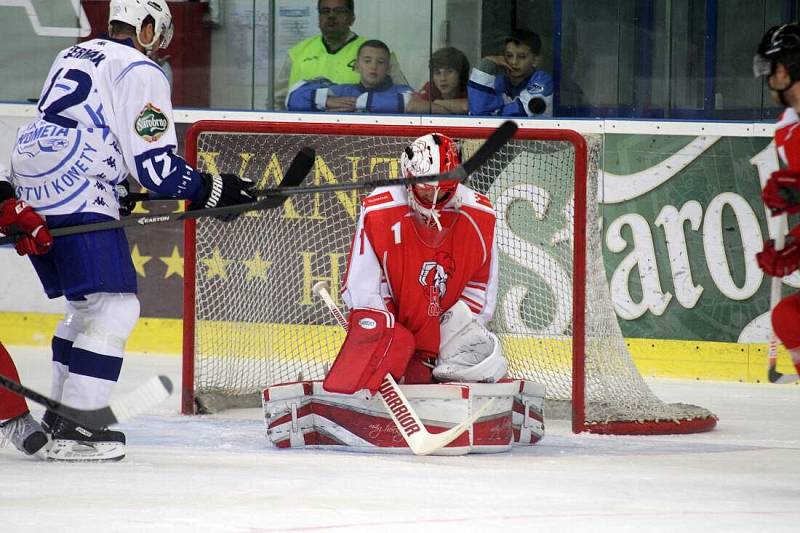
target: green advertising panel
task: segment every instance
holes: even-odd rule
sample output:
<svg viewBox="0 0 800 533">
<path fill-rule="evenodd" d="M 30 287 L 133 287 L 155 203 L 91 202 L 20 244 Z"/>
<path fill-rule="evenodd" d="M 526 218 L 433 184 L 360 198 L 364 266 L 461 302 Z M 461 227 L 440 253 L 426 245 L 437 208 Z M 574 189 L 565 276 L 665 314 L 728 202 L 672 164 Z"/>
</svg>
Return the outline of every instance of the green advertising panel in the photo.
<svg viewBox="0 0 800 533">
<path fill-rule="evenodd" d="M 766 313 L 769 309 L 769 280 L 758 267 L 755 258 L 768 234 L 767 214 L 760 198 L 761 184 L 778 165 L 774 148 L 767 138 L 700 136 L 605 135 L 603 193 L 604 261 L 621 327 L 626 337 L 722 341 L 757 340 L 750 332 L 766 327 Z M 797 286 L 796 274 L 786 279 L 789 285 Z"/>
</svg>

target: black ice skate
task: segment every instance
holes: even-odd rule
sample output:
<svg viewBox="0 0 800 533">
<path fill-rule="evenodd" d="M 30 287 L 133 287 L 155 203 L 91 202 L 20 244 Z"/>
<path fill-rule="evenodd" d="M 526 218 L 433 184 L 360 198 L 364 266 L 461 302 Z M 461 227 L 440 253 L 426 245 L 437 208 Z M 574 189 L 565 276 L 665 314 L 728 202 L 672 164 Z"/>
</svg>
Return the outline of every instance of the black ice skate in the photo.
<svg viewBox="0 0 800 533">
<path fill-rule="evenodd" d="M 52 434 L 53 443 L 47 455 L 47 460 L 70 462 L 97 462 L 118 461 L 124 458 L 126 440 L 123 432 L 106 429 L 92 430 L 79 426 L 72 422 L 63 418 L 58 418 Z"/>
<path fill-rule="evenodd" d="M 54 428 L 57 424 L 59 418 L 57 414 L 51 410 L 47 409 L 44 413 L 41 419 L 40 423 L 43 430 L 46 434 L 52 434 Z"/>
</svg>

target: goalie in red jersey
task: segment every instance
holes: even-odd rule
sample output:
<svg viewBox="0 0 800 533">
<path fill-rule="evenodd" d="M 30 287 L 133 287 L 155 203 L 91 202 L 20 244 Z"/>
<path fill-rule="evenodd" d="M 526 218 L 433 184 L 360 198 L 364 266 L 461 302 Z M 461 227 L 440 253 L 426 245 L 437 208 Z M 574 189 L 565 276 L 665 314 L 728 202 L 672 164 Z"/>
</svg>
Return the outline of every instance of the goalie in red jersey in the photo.
<svg viewBox="0 0 800 533">
<path fill-rule="evenodd" d="M 773 173 L 763 189 L 763 200 L 774 216 L 800 213 L 800 135 L 796 134 L 800 122 L 800 39 L 800 25 L 792 23 L 771 28 L 763 37 L 753 63 L 755 77 L 766 76 L 769 89 L 774 100 L 786 107 L 777 124 L 775 134 L 775 143 L 783 168 Z M 775 334 L 789 351 L 795 367 L 800 375 L 800 292 L 783 298 L 772 312 L 772 323 Z M 764 250 L 757 255 L 758 264 L 767 275 L 778 277 L 786 276 L 800 269 L 800 224 L 789 230 L 784 247 L 777 249 L 773 240 L 765 241 Z"/>
<path fill-rule="evenodd" d="M 342 296 L 350 310 L 349 333 L 324 384 L 326 391 L 349 393 L 380 381 L 387 372 L 407 383 L 458 382 L 495 382 L 506 376 L 507 366 L 498 338 L 485 327 L 495 309 L 498 280 L 498 256 L 494 237 L 496 217 L 489 198 L 456 181 L 443 181 L 432 183 L 378 188 L 364 199 L 348 261 Z M 461 163 L 460 151 L 455 141 L 438 132 L 417 138 L 400 156 L 403 177 L 438 174 L 454 169 Z"/>
</svg>

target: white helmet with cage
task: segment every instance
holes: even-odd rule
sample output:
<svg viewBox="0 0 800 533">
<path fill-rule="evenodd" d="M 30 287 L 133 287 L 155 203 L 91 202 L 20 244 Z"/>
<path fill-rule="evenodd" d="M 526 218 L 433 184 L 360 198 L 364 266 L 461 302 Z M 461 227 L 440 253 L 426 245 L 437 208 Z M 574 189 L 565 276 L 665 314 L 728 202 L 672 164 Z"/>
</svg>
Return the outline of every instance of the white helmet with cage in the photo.
<svg viewBox="0 0 800 533">
<path fill-rule="evenodd" d="M 154 35 L 152 41 L 148 43 L 139 42 L 147 51 L 151 51 L 157 41 L 161 37 L 160 48 L 165 49 L 169 44 L 173 35 L 173 26 L 171 13 L 167 4 L 166 0 L 111 0 L 110 7 L 109 22 L 116 21 L 122 22 L 134 27 L 136 31 L 137 41 L 141 31 L 144 20 L 150 15 L 154 20 Z"/>
<path fill-rule="evenodd" d="M 418 138 L 405 148 L 400 160 L 401 170 L 404 177 L 412 177 L 445 173 L 458 167 L 461 163 L 461 154 L 457 143 L 448 136 L 438 133 L 432 133 Z M 437 226 L 441 230 L 439 218 L 441 208 L 455 192 L 459 184 L 459 180 L 445 180 L 441 181 L 416 184 L 408 187 L 409 206 L 421 216 L 426 223 Z"/>
</svg>

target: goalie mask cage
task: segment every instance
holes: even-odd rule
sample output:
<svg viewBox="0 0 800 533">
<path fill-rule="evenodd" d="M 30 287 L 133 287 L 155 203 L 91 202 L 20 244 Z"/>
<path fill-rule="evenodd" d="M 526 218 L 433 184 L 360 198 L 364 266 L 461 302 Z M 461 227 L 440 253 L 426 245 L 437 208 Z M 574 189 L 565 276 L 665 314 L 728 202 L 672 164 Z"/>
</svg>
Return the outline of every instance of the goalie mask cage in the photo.
<svg viewBox="0 0 800 533">
<path fill-rule="evenodd" d="M 546 385 L 548 415 L 571 409 L 573 430 L 613 434 L 685 433 L 711 430 L 717 418 L 704 408 L 683 404 L 666 404 L 655 396 L 637 371 L 622 336 L 613 307 L 603 265 L 597 189 L 600 140 L 566 129 L 524 129 L 468 179 L 468 185 L 490 197 L 497 211 L 496 239 L 501 261 L 497 306 L 490 328 L 501 338 L 511 377 L 530 379 Z M 184 355 L 182 412 L 190 413 L 259 405 L 262 389 L 273 384 L 323 378 L 345 336 L 311 286 L 326 279 L 339 305 L 339 289 L 364 190 L 291 196 L 282 208 L 248 213 L 229 224 L 210 219 L 188 220 L 185 227 Z M 317 158 L 305 185 L 399 176 L 399 154 L 413 138 L 436 130 L 460 141 L 465 160 L 494 129 L 482 127 L 317 124 L 216 121 L 200 121 L 188 130 L 186 146 L 187 159 L 202 171 L 231 172 L 254 179 L 259 188 L 276 186 L 292 158 L 304 145 L 316 148 Z"/>
</svg>

